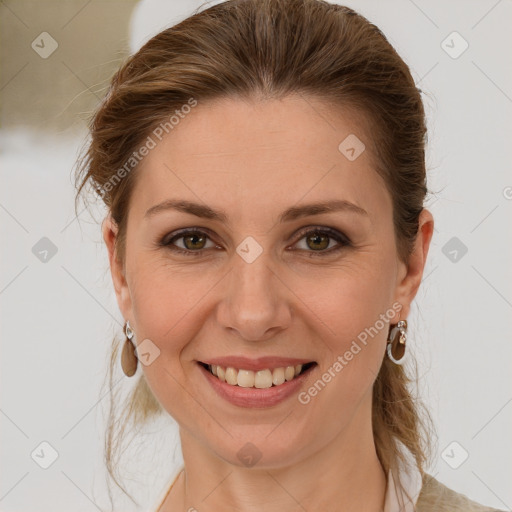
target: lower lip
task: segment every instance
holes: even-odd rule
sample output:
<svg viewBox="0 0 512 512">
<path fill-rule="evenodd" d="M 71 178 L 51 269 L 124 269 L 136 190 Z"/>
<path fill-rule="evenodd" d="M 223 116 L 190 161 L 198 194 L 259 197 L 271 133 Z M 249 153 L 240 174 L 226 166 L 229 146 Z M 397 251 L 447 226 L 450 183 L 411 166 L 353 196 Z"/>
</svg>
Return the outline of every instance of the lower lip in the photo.
<svg viewBox="0 0 512 512">
<path fill-rule="evenodd" d="M 235 385 L 228 384 L 220 380 L 200 364 L 197 364 L 202 373 L 215 391 L 223 398 L 232 404 L 240 407 L 251 408 L 264 408 L 271 407 L 282 402 L 299 391 L 308 379 L 313 369 L 317 366 L 316 364 L 309 368 L 304 372 L 290 381 L 286 381 L 280 385 L 262 389 L 254 388 L 246 388 Z"/>
</svg>

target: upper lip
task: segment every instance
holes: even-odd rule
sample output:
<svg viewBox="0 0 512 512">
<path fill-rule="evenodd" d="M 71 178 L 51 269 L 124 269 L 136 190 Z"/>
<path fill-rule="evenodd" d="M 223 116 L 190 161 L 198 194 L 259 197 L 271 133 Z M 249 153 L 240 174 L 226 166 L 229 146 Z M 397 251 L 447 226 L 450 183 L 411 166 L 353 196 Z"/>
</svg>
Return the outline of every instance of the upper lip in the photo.
<svg viewBox="0 0 512 512">
<path fill-rule="evenodd" d="M 314 361 L 310 359 L 289 358 L 269 356 L 257 358 L 248 358 L 241 356 L 230 356 L 228 357 L 218 357 L 200 361 L 200 362 L 211 365 L 217 365 L 225 368 L 230 367 L 238 369 L 243 369 L 255 371 L 266 369 L 271 369 L 309 363 Z"/>
</svg>

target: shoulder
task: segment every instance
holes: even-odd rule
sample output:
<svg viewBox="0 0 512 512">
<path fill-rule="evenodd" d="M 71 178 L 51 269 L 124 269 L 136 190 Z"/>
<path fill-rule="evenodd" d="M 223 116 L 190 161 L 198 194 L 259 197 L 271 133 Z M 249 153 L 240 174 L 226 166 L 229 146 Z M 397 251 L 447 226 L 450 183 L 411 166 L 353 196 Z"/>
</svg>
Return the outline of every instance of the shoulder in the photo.
<svg viewBox="0 0 512 512">
<path fill-rule="evenodd" d="M 416 505 L 416 512 L 506 512 L 501 510 L 482 505 L 455 491 L 447 487 L 430 475 L 425 473 L 423 477 L 423 483 Z"/>
</svg>

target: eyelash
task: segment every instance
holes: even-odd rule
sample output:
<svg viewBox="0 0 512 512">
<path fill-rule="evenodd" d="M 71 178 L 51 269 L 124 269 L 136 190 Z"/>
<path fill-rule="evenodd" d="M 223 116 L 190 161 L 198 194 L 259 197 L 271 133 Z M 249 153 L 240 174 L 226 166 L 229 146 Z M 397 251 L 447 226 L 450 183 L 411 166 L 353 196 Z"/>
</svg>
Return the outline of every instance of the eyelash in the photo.
<svg viewBox="0 0 512 512">
<path fill-rule="evenodd" d="M 299 237 L 295 243 L 299 242 L 309 234 L 324 234 L 337 241 L 340 245 L 334 248 L 319 251 L 305 250 L 311 253 L 309 257 L 321 257 L 325 255 L 330 255 L 352 245 L 350 240 L 344 235 L 333 229 L 325 227 L 309 227 L 299 232 L 298 237 Z M 176 253 L 194 257 L 201 256 L 206 249 L 202 249 L 195 251 L 187 250 L 176 247 L 172 242 L 193 234 L 206 235 L 207 239 L 211 240 L 207 232 L 198 228 L 188 228 L 178 232 L 170 238 L 167 235 L 161 239 L 159 245 L 163 247 L 167 248 Z"/>
</svg>

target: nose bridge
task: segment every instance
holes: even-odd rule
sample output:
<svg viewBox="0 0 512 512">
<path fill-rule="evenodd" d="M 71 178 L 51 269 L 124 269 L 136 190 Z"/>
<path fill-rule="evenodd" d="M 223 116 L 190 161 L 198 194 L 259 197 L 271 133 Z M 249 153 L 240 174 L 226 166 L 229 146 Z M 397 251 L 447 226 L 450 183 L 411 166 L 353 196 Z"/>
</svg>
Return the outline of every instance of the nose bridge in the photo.
<svg viewBox="0 0 512 512">
<path fill-rule="evenodd" d="M 270 267 L 274 266 L 272 258 L 272 252 L 270 247 L 271 237 L 262 235 L 255 238 L 252 236 L 248 236 L 243 239 L 236 248 L 236 254 L 233 255 L 232 292 L 241 294 L 240 299 L 253 295 L 265 300 L 269 299 L 274 277 Z"/>
<path fill-rule="evenodd" d="M 289 320 L 286 305 L 283 299 L 280 281 L 274 274 L 270 250 L 261 250 L 256 254 L 256 248 L 249 240 L 246 246 L 243 242 L 237 249 L 237 254 L 234 255 L 232 270 L 229 275 L 229 283 L 219 311 L 219 320 L 224 327 L 236 330 L 242 338 L 249 340 L 259 340 L 274 334 L 277 329 L 284 328 Z"/>
<path fill-rule="evenodd" d="M 271 293 L 273 286 L 272 282 L 274 277 L 270 269 L 271 263 L 269 255 L 260 254 L 254 261 L 250 262 L 243 259 L 243 257 L 238 256 L 233 264 L 232 280 L 233 292 L 240 295 L 239 300 L 244 300 L 248 297 L 254 296 L 258 300 L 271 300 Z"/>
</svg>

